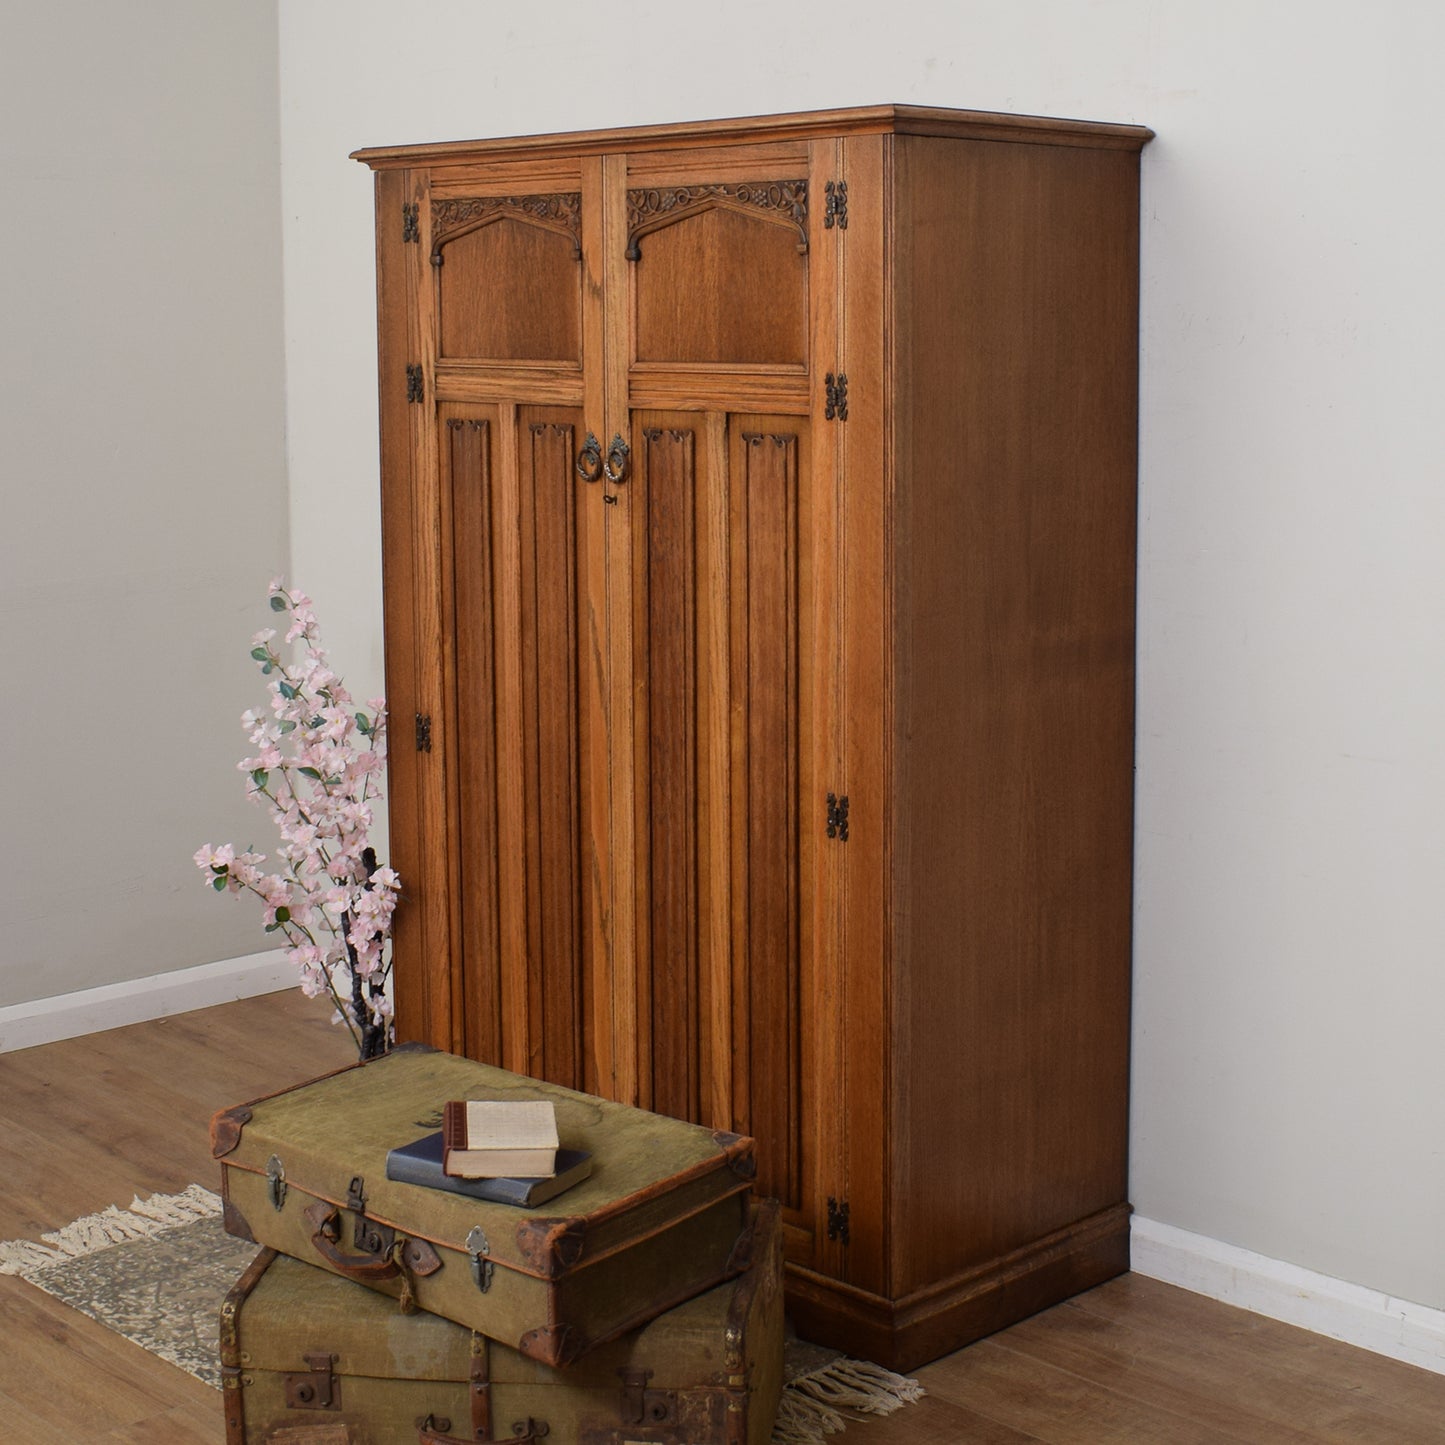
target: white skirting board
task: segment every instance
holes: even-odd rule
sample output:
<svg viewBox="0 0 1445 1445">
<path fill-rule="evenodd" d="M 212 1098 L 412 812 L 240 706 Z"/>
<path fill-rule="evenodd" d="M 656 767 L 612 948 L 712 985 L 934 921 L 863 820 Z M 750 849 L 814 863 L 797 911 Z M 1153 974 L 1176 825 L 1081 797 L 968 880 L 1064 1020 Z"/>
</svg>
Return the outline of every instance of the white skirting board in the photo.
<svg viewBox="0 0 1445 1445">
<path fill-rule="evenodd" d="M 0 1008 L 0 1054 L 261 994 L 298 986 L 296 970 L 277 949 Z"/>
<path fill-rule="evenodd" d="M 1131 1225 L 1131 1267 L 1134 1272 L 1438 1373 L 1445 1374 L 1445 1311 L 1410 1302 L 1136 1215 Z"/>
</svg>

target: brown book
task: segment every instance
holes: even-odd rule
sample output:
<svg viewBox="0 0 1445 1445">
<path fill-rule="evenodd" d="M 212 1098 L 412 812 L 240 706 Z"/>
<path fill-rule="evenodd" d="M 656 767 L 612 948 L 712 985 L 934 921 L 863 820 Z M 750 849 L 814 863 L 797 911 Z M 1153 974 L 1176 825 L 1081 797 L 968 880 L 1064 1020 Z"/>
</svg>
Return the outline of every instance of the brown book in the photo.
<svg viewBox="0 0 1445 1445">
<path fill-rule="evenodd" d="M 554 1105 L 549 1101 L 454 1100 L 446 1102 L 443 1112 L 443 1165 L 446 1175 L 463 1178 L 543 1178 L 555 1175 L 558 1141 Z"/>
</svg>

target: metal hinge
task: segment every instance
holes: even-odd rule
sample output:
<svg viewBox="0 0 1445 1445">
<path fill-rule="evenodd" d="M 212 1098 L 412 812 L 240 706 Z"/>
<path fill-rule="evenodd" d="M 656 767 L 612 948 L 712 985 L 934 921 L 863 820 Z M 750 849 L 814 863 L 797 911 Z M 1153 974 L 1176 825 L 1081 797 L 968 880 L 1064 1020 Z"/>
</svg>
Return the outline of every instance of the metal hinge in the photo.
<svg viewBox="0 0 1445 1445">
<path fill-rule="evenodd" d="M 846 1246 L 849 1242 L 849 1205 L 846 1200 L 840 1201 L 829 1195 L 827 1202 L 827 1236 L 830 1241 L 836 1239 Z"/>
<path fill-rule="evenodd" d="M 408 364 L 406 368 L 407 376 L 407 399 L 409 403 L 419 403 L 424 401 L 424 379 L 423 368 L 421 364 Z"/>
<path fill-rule="evenodd" d="M 824 226 L 830 229 L 836 225 L 839 229 L 847 229 L 847 181 L 828 181 L 825 186 L 825 207 Z"/>
<path fill-rule="evenodd" d="M 431 753 L 432 747 L 431 728 L 432 724 L 430 715 L 425 715 L 418 712 L 415 716 L 416 736 L 416 751 Z"/>
<path fill-rule="evenodd" d="M 840 797 L 832 793 L 827 793 L 826 828 L 827 837 L 846 843 L 849 835 L 848 828 L 849 800 L 846 795 Z"/>
<path fill-rule="evenodd" d="M 832 420 L 846 421 L 848 416 L 848 380 L 846 374 L 840 372 L 835 377 L 834 373 L 827 373 L 825 379 L 825 419 Z"/>
<path fill-rule="evenodd" d="M 419 243 L 419 203 L 402 203 L 403 222 L 402 231 L 402 243 Z"/>
</svg>

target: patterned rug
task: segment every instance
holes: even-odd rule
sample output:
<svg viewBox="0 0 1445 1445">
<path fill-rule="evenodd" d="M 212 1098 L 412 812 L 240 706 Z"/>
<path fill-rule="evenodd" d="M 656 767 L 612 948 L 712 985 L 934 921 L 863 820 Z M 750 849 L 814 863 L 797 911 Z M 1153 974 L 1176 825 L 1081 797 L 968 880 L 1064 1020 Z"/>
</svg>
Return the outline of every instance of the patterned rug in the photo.
<svg viewBox="0 0 1445 1445">
<path fill-rule="evenodd" d="M 134 1200 L 127 1211 L 113 1206 L 33 1241 L 0 1242 L 0 1274 L 15 1274 L 219 1390 L 218 1327 L 220 1306 L 227 1292 L 256 1254 L 256 1246 L 223 1232 L 219 1196 L 195 1184 L 182 1193 Z M 771 1445 L 815 1445 L 866 1415 L 886 1415 L 923 1396 L 919 1384 L 870 1363 L 848 1359 L 838 1352 L 790 1338 L 785 1359 L 786 1383 Z"/>
</svg>

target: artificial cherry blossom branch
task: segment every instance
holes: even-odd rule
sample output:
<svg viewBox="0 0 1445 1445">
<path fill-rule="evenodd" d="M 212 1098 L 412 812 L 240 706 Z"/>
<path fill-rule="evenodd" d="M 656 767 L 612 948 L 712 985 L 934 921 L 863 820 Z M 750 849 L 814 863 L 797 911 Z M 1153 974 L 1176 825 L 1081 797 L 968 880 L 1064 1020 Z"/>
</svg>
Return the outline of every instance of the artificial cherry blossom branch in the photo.
<svg viewBox="0 0 1445 1445">
<path fill-rule="evenodd" d="M 284 645 L 303 644 L 303 662 L 289 666 L 273 643 L 277 631 L 268 628 L 253 636 L 251 655 L 269 681 L 270 714 L 248 709 L 241 721 L 256 752 L 237 765 L 249 778 L 248 796 L 268 808 L 283 839 L 277 853 L 283 871 L 263 874 L 264 855 L 204 845 L 194 859 L 215 891 L 250 891 L 266 903 L 265 931 L 281 932 L 308 997 L 328 993 L 365 1059 L 386 1051 L 392 1040 L 391 1006 L 384 990 L 391 966 L 384 956 L 399 887 L 395 871 L 379 866 L 368 838 L 386 747 L 384 699 L 371 700 L 369 713 L 357 710 L 341 679 L 329 667 L 309 597 L 274 580 L 269 590 L 272 611 L 291 614 Z"/>
</svg>

